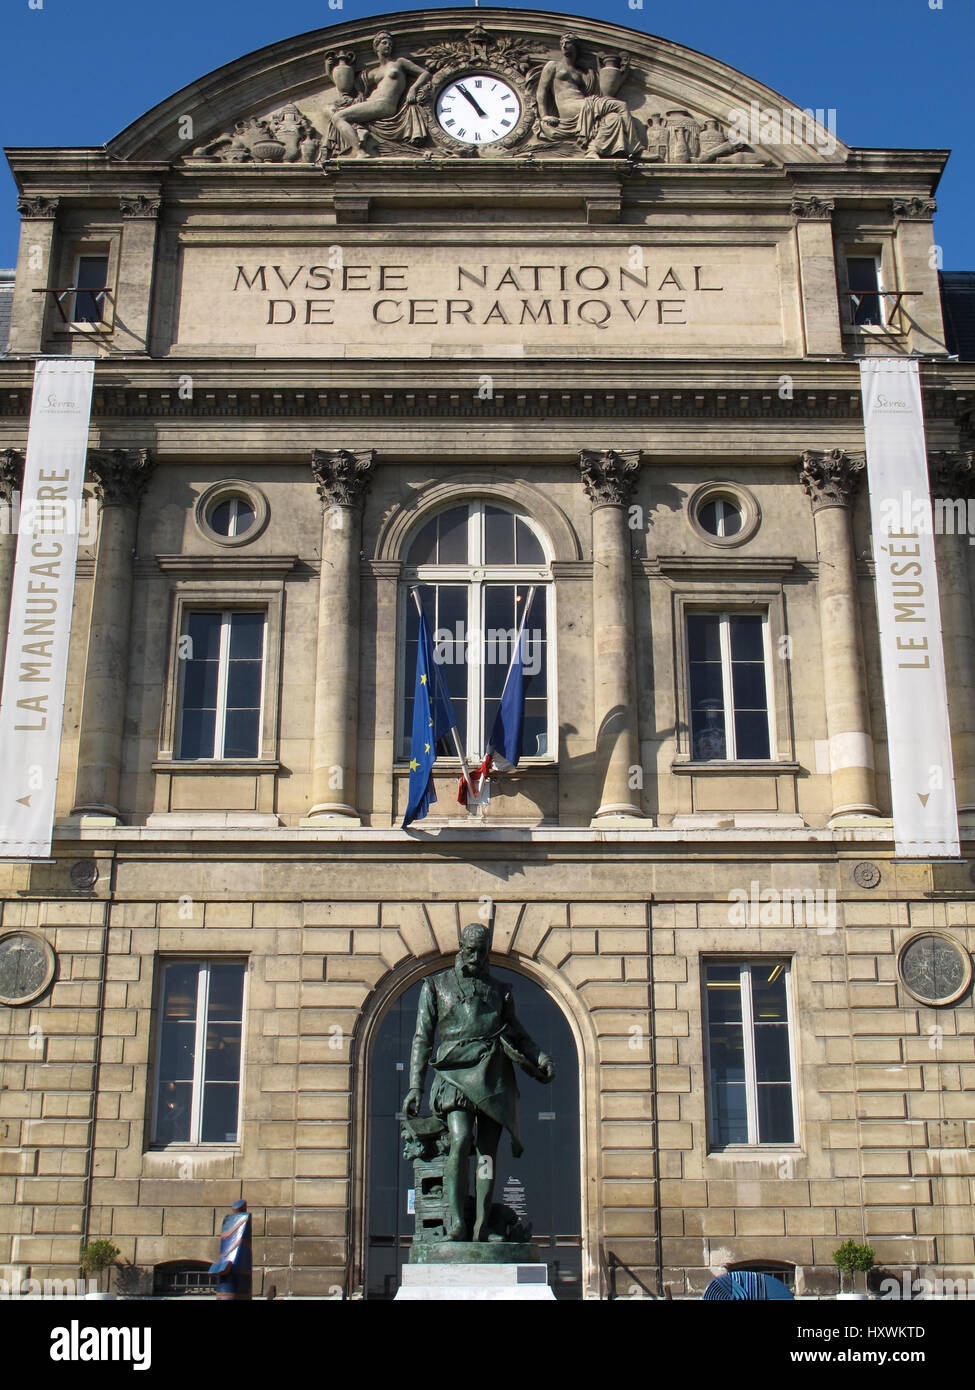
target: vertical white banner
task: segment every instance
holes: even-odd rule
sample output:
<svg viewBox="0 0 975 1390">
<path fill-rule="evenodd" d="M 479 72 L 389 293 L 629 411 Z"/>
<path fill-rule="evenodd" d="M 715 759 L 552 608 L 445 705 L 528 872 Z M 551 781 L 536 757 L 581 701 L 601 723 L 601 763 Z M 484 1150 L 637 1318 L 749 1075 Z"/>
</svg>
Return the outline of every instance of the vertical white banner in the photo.
<svg viewBox="0 0 975 1390">
<path fill-rule="evenodd" d="M 896 852 L 900 856 L 926 858 L 959 856 L 959 839 L 932 518 L 918 363 L 902 359 L 866 358 L 860 364 L 862 394 Z"/>
<path fill-rule="evenodd" d="M 48 858 L 51 847 L 68 654 L 95 361 L 57 359 L 36 362 L 0 710 L 0 763 L 4 769 L 0 796 L 0 858 Z"/>
</svg>

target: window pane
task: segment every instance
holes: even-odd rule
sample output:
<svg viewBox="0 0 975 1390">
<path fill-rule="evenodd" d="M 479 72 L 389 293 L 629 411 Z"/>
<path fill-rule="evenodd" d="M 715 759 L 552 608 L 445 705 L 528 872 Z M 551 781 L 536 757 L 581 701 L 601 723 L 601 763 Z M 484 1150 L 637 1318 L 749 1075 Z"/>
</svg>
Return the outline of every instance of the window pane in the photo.
<svg viewBox="0 0 975 1390">
<path fill-rule="evenodd" d="M 724 536 L 729 537 L 735 535 L 740 531 L 742 523 L 742 516 L 739 507 L 729 500 L 722 500 L 722 531 Z"/>
<path fill-rule="evenodd" d="M 182 759 L 212 758 L 214 754 L 214 740 L 216 715 L 214 710 L 184 710 L 181 725 L 181 737 L 178 757 Z"/>
<path fill-rule="evenodd" d="M 755 1036 L 756 1075 L 758 1082 L 790 1082 L 791 1076 L 788 1026 L 784 1024 L 756 1025 Z"/>
<path fill-rule="evenodd" d="M 520 519 L 516 519 L 517 564 L 542 566 L 546 562 L 543 548 L 537 537 L 527 524 Z"/>
<path fill-rule="evenodd" d="M 438 585 L 436 589 L 436 625 L 438 629 L 449 629 L 452 636 L 457 634 L 458 628 L 462 639 L 466 640 L 468 621 L 468 589 L 466 585 Z"/>
<path fill-rule="evenodd" d="M 735 715 L 736 752 L 739 759 L 767 759 L 770 755 L 768 721 L 766 713 L 753 713 L 746 712 Z"/>
<path fill-rule="evenodd" d="M 547 743 L 547 703 L 543 700 L 526 699 L 523 735 L 523 756 L 528 757 L 546 756 L 548 752 Z"/>
<path fill-rule="evenodd" d="M 795 1139 L 791 1090 L 789 1085 L 759 1085 L 758 1090 L 758 1120 L 759 1128 L 758 1143 L 792 1143 Z"/>
<path fill-rule="evenodd" d="M 253 506 L 244 498 L 235 498 L 236 512 L 233 524 L 233 535 L 242 535 L 251 528 L 255 519 L 255 512 Z"/>
<path fill-rule="evenodd" d="M 259 732 L 260 710 L 227 710 L 223 757 L 228 758 L 244 758 L 257 757 L 259 750 Z"/>
<path fill-rule="evenodd" d="M 484 510 L 485 526 L 485 563 L 490 564 L 515 564 L 515 520 L 513 514 L 507 510 L 487 505 Z"/>
<path fill-rule="evenodd" d="M 764 661 L 763 615 L 757 614 L 734 614 L 729 617 L 732 661 Z"/>
<path fill-rule="evenodd" d="M 765 962 L 752 965 L 751 970 L 753 1009 L 755 1022 L 786 1022 L 788 1017 L 787 1008 L 787 974 L 781 962 Z"/>
<path fill-rule="evenodd" d="M 708 614 L 694 613 L 687 616 L 688 649 L 690 661 L 720 661 L 720 617 L 716 614 Z"/>
<path fill-rule="evenodd" d="M 157 1143 L 161 1144 L 189 1142 L 192 1098 L 192 1082 L 160 1082 L 155 1138 Z"/>
<path fill-rule="evenodd" d="M 714 1144 L 718 1146 L 733 1144 L 744 1144 L 748 1142 L 746 1093 L 744 1084 L 732 1083 L 725 1085 L 712 1085 L 711 1101 L 711 1114 Z"/>
<path fill-rule="evenodd" d="M 734 703 L 737 710 L 765 710 L 767 705 L 767 694 L 764 663 L 756 662 L 732 662 L 732 682 Z"/>
<path fill-rule="evenodd" d="M 197 709 L 204 708 L 215 709 L 216 705 L 218 678 L 218 663 L 214 661 L 190 661 L 185 662 L 183 693 L 183 709 Z"/>
<path fill-rule="evenodd" d="M 418 566 L 426 564 L 432 564 L 436 562 L 436 552 L 437 518 L 434 517 L 423 526 L 413 541 L 407 556 L 407 565 L 412 566 Z"/>
<path fill-rule="evenodd" d="M 211 529 L 220 535 L 229 536 L 232 522 L 231 514 L 232 506 L 231 500 L 228 499 L 218 504 L 212 511 L 209 518 Z"/>
<path fill-rule="evenodd" d="M 213 963 L 210 968 L 208 999 L 208 1020 L 240 1021 L 242 1017 L 242 1003 L 245 966 L 243 962 Z"/>
<path fill-rule="evenodd" d="M 186 633 L 190 639 L 188 658 L 192 660 L 218 660 L 220 652 L 220 637 L 221 615 L 216 612 L 192 612 L 187 616 Z"/>
<path fill-rule="evenodd" d="M 878 294 L 879 284 L 877 261 L 874 257 L 847 257 L 847 268 L 849 287 L 855 296 L 851 300 L 853 322 L 858 325 L 883 325 L 882 302 Z"/>
<path fill-rule="evenodd" d="M 229 665 L 227 692 L 227 709 L 257 709 L 260 705 L 262 663 L 258 661 L 231 661 Z"/>
<path fill-rule="evenodd" d="M 206 1036 L 205 1082 L 240 1080 L 240 1059 L 241 1023 L 209 1023 Z"/>
<path fill-rule="evenodd" d="M 708 1029 L 712 1138 L 717 1145 L 748 1142 L 744 1051 L 740 986 L 740 971 L 738 965 L 708 964 L 705 970 L 705 977 Z"/>
<path fill-rule="evenodd" d="M 103 316 L 104 295 L 91 292 L 104 289 L 106 283 L 108 262 L 105 256 L 86 256 L 79 259 L 76 282 L 78 290 L 74 298 L 73 318 L 75 322 L 100 322 Z"/>
<path fill-rule="evenodd" d="M 704 662 L 692 661 L 690 665 L 690 684 L 692 709 L 704 710 L 713 703 L 722 709 L 723 689 L 721 663 L 716 661 Z"/>
<path fill-rule="evenodd" d="M 487 632 L 492 630 L 509 632 L 515 626 L 516 590 L 515 585 L 505 584 L 489 584 L 484 587 L 484 627 Z"/>
<path fill-rule="evenodd" d="M 212 1083 L 203 1087 L 203 1109 L 201 1129 L 201 1143 L 234 1142 L 237 1138 L 237 1124 L 239 1088 L 238 1084 Z"/>
<path fill-rule="evenodd" d="M 438 552 L 438 563 L 443 564 L 466 564 L 468 560 L 468 507 L 461 507 L 442 513 L 438 518 L 439 539 Z"/>
<path fill-rule="evenodd" d="M 229 653 L 231 660 L 240 659 L 261 659 L 263 655 L 263 636 L 265 616 L 263 612 L 235 612 L 230 615 L 230 644 Z"/>
</svg>

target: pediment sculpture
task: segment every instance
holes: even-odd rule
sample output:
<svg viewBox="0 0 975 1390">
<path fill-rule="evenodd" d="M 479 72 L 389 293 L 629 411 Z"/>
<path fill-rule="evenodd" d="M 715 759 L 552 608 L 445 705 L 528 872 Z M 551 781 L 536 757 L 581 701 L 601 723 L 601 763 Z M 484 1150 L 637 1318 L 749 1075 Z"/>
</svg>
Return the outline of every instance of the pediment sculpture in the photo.
<svg viewBox="0 0 975 1390">
<path fill-rule="evenodd" d="M 350 47 L 325 53 L 324 65 L 332 90 L 308 101 L 306 111 L 291 103 L 265 116 L 253 116 L 193 151 L 193 158 L 225 162 L 326 164 L 343 159 L 459 157 L 505 158 L 517 155 L 627 159 L 633 163 L 688 164 L 760 162 L 760 156 L 712 117 L 698 116 L 682 108 L 653 111 L 642 120 L 629 105 L 644 78 L 625 52 L 587 52 L 572 32 L 561 36 L 558 53 L 539 51 L 526 39 L 490 31 L 479 24 L 461 38 L 401 52 L 387 30 L 373 38 L 374 63 Z"/>
</svg>

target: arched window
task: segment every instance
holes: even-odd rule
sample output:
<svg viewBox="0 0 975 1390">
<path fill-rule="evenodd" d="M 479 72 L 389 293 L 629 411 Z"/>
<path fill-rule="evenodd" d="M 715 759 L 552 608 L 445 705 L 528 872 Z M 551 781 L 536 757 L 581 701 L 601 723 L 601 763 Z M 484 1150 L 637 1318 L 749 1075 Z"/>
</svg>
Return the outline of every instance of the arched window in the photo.
<svg viewBox="0 0 975 1390">
<path fill-rule="evenodd" d="M 397 748 L 400 759 L 409 757 L 419 618 L 411 590 L 417 590 L 433 637 L 439 673 L 452 700 L 462 744 L 470 760 L 481 760 L 494 722 L 513 650 L 514 639 L 533 585 L 536 591 L 526 623 L 526 694 L 523 759 L 554 756 L 551 630 L 552 586 L 546 545 L 535 524 L 514 509 L 479 498 L 439 512 L 425 522 L 415 534 L 406 551 L 400 629 L 402 633 Z M 438 754 L 456 757 L 452 743 L 442 742 Z"/>
</svg>

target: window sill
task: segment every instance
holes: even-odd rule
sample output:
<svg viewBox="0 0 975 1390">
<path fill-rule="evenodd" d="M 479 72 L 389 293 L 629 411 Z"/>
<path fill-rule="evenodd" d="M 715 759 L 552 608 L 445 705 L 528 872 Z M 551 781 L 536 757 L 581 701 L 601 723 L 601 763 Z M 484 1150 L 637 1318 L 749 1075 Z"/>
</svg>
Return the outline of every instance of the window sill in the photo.
<svg viewBox="0 0 975 1390">
<path fill-rule="evenodd" d="M 196 773 L 219 772 L 250 772 L 273 773 L 280 771 L 280 762 L 275 759 L 220 759 L 198 760 L 160 759 L 151 763 L 151 771 L 158 773 L 172 773 L 179 772 Z"/>
<path fill-rule="evenodd" d="M 539 774 L 558 770 L 558 762 L 554 759 L 522 759 L 518 766 L 508 771 L 499 768 L 495 768 L 495 775 L 517 775 L 527 772 Z M 438 757 L 433 770 L 440 770 L 444 773 L 461 777 L 461 765 L 459 759 Z M 399 760 L 392 765 L 393 776 L 410 775 L 409 763 L 405 760 Z M 473 773 L 480 763 L 468 759 L 468 770 Z"/>
<path fill-rule="evenodd" d="M 798 762 L 781 760 L 711 760 L 705 761 L 675 760 L 671 765 L 671 772 L 675 775 L 794 775 L 802 772 L 802 767 Z"/>
<path fill-rule="evenodd" d="M 756 1155 L 765 1161 L 780 1156 L 790 1158 L 805 1156 L 805 1149 L 799 1144 L 774 1143 L 760 1144 L 739 1144 L 709 1149 L 706 1156 L 709 1160 L 726 1158 L 738 1160 L 744 1155 Z"/>
</svg>

